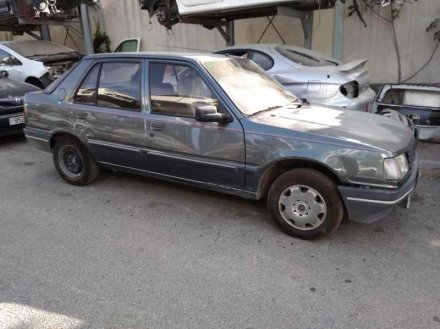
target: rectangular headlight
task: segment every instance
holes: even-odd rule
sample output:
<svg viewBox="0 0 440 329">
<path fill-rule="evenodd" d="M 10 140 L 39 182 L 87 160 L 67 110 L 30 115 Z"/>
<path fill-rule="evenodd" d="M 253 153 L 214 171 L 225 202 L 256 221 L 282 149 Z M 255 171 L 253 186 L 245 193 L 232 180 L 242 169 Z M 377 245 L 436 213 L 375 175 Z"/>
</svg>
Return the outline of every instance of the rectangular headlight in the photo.
<svg viewBox="0 0 440 329">
<path fill-rule="evenodd" d="M 385 179 L 394 181 L 398 181 L 404 178 L 407 173 L 409 169 L 408 162 L 407 158 L 405 154 L 402 154 L 394 158 L 389 158 L 384 160 L 384 173 Z"/>
</svg>

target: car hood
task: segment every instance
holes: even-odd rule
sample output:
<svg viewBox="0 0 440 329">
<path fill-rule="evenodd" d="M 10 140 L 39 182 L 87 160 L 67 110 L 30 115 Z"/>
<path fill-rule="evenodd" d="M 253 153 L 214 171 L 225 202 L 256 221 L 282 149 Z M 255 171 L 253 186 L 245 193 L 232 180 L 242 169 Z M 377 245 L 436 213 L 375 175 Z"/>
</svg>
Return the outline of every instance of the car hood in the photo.
<svg viewBox="0 0 440 329">
<path fill-rule="evenodd" d="M 339 110 L 318 106 L 312 106 L 306 105 L 296 109 L 292 108 L 285 108 L 261 113 L 249 118 L 253 122 L 283 129 L 293 130 L 300 133 L 317 136 L 326 136 L 330 138 L 329 143 L 336 143 L 339 141 L 347 142 L 368 149 L 396 154 L 410 147 L 414 141 L 413 133 L 409 126 L 397 120 L 374 114 L 354 111 L 347 111 Z"/>
<path fill-rule="evenodd" d="M 45 64 L 53 64 L 53 63 L 69 61 L 74 62 L 78 61 L 84 56 L 78 52 L 73 52 L 69 53 L 52 55 L 35 56 L 29 57 L 32 60 L 43 62 Z"/>
<path fill-rule="evenodd" d="M 28 92 L 36 91 L 41 90 L 40 89 L 32 85 L 5 78 L 1 78 L 0 81 L 0 98 L 17 97 L 21 97 L 23 96 Z"/>
</svg>

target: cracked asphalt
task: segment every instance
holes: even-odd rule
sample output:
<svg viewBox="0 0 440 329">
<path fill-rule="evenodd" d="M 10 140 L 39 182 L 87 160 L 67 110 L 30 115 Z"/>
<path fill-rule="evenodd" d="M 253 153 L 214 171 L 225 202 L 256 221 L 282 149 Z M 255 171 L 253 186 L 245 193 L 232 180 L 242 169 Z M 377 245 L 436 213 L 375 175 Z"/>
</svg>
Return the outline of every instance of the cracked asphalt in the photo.
<svg viewBox="0 0 440 329">
<path fill-rule="evenodd" d="M 31 148 L 22 137 L 0 138 L 0 329 L 37 328 L 71 329 L 88 328 L 136 329 L 165 328 L 217 329 L 326 328 L 396 328 L 421 329 L 440 328 L 440 144 L 421 144 L 423 175 L 410 209 L 397 208 L 390 218 L 370 225 L 346 222 L 330 237 L 313 242 L 294 239 L 280 232 L 268 217 L 264 202 L 245 201 L 239 198 L 121 173 L 105 172 L 95 184 L 87 187 L 72 187 L 63 182 L 54 169 L 51 155 Z"/>
</svg>

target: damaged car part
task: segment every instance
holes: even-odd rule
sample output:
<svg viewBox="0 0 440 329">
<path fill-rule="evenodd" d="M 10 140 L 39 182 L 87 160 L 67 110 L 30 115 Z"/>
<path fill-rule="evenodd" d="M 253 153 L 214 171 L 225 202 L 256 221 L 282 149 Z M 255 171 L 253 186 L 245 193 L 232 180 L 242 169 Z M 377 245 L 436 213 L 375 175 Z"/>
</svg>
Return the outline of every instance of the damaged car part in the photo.
<svg viewBox="0 0 440 329">
<path fill-rule="evenodd" d="M 212 28 L 227 21 L 252 17 L 272 16 L 276 14 L 279 7 L 283 6 L 298 10 L 311 11 L 309 10 L 331 8 L 337 0 L 328 0 L 321 3 L 315 0 L 139 0 L 140 8 L 148 11 L 150 17 L 156 15 L 160 24 L 164 25 L 168 29 L 178 22 L 194 23 L 201 24 L 208 28 Z"/>
<path fill-rule="evenodd" d="M 385 84 L 380 89 L 374 104 L 373 112 L 386 115 L 392 111 L 396 111 L 408 118 L 414 124 L 419 140 L 427 140 L 440 141 L 440 85 L 428 84 Z"/>
<path fill-rule="evenodd" d="M 311 103 L 334 107 L 367 112 L 371 111 L 375 95 L 374 91 L 369 86 L 369 79 L 367 66 L 367 60 L 359 60 L 344 64 L 337 60 L 304 48 L 288 45 L 266 44 L 254 44 L 230 47 L 219 50 L 215 53 L 232 55 L 251 59 L 258 65 L 282 84 L 291 92 L 301 98 L 307 99 Z"/>
<path fill-rule="evenodd" d="M 83 55 L 77 51 L 61 45 L 46 41 L 35 40 L 15 41 L 0 42 L 0 70 L 7 70 L 10 78 L 32 84 L 42 89 L 58 78 L 65 72 L 75 63 L 81 59 Z"/>
</svg>

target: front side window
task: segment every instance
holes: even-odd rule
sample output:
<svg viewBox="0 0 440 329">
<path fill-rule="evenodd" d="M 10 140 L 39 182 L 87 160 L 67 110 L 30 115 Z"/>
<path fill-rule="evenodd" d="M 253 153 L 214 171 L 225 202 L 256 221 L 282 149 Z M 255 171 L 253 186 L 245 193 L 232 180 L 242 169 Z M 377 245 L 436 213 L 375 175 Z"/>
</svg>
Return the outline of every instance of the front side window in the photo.
<svg viewBox="0 0 440 329">
<path fill-rule="evenodd" d="M 179 65 L 159 63 L 151 63 L 149 69 L 149 79 L 151 103 L 151 113 L 174 116 L 185 117 L 195 117 L 195 107 L 202 105 L 219 105 L 218 101 L 202 78 L 193 68 L 185 65 Z"/>
<path fill-rule="evenodd" d="M 98 90 L 97 102 L 98 106 L 135 111 L 141 111 L 141 67 L 140 63 L 128 63 L 109 62 L 102 65 Z"/>
<path fill-rule="evenodd" d="M 81 103 L 91 105 L 96 105 L 97 97 L 97 91 L 96 93 L 97 84 L 100 68 L 100 64 L 97 64 L 90 70 L 84 79 L 79 88 L 74 98 L 74 102 Z"/>
</svg>

